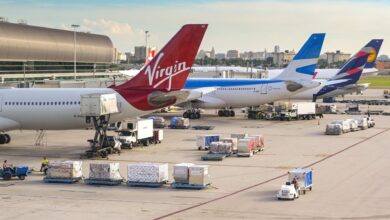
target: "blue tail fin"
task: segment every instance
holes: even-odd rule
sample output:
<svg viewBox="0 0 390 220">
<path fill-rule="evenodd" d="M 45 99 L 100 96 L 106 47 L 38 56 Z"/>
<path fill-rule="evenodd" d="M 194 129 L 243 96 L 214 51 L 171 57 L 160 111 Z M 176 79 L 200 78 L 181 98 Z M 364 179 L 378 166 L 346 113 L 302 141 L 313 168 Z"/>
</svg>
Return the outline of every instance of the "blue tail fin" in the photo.
<svg viewBox="0 0 390 220">
<path fill-rule="evenodd" d="M 374 39 L 370 41 L 365 47 L 371 47 L 370 56 L 369 54 L 368 60 L 364 68 L 374 68 L 377 56 L 378 56 L 383 40 L 384 39 Z"/>
<path fill-rule="evenodd" d="M 276 77 L 276 79 L 287 80 L 300 80 L 302 79 L 309 80 L 313 78 L 323 43 L 325 37 L 325 33 L 319 33 L 315 34 L 312 34 L 290 63 L 282 73 Z"/>
</svg>

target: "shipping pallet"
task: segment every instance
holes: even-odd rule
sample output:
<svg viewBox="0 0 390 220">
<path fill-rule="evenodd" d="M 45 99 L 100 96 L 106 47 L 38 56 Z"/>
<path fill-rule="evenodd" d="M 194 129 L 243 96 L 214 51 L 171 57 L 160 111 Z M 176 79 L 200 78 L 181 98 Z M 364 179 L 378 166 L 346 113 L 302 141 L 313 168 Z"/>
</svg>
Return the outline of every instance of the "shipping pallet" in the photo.
<svg viewBox="0 0 390 220">
<path fill-rule="evenodd" d="M 216 127 L 214 126 L 192 126 L 191 128 L 195 130 L 212 130 Z"/>
<path fill-rule="evenodd" d="M 207 161 L 221 161 L 227 157 L 228 157 L 232 154 L 225 154 L 213 153 L 209 153 L 201 157 L 202 160 Z"/>
<path fill-rule="evenodd" d="M 139 182 L 127 181 L 127 185 L 133 187 L 160 187 L 166 184 L 167 182 L 168 181 L 158 182 Z"/>
<path fill-rule="evenodd" d="M 237 153 L 237 157 L 252 157 L 253 155 L 253 153 Z"/>
<path fill-rule="evenodd" d="M 170 185 L 174 188 L 181 189 L 203 189 L 208 188 L 211 184 L 212 183 L 206 184 L 195 184 L 179 183 L 175 182 Z"/>
<path fill-rule="evenodd" d="M 42 180 L 46 183 L 67 183 L 69 184 L 78 182 L 82 179 L 80 178 L 48 178 L 46 177 Z"/>
<path fill-rule="evenodd" d="M 91 185 L 110 185 L 108 186 L 116 185 L 120 185 L 123 181 L 123 179 L 118 180 L 102 179 L 104 180 L 98 179 L 85 179 L 85 183 Z"/>
<path fill-rule="evenodd" d="M 191 127 L 189 126 L 175 126 L 169 125 L 168 127 L 172 129 L 188 129 Z"/>
</svg>

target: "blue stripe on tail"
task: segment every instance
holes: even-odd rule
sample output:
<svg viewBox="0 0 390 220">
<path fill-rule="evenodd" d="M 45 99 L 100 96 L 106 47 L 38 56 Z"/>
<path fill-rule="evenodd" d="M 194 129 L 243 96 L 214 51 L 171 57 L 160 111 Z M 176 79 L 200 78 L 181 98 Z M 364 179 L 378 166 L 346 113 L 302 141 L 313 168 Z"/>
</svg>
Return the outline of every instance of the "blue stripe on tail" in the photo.
<svg viewBox="0 0 390 220">
<path fill-rule="evenodd" d="M 293 60 L 310 59 L 318 58 L 320 54 L 320 53 L 323 43 L 325 37 L 325 33 L 318 33 L 316 34 L 312 34 L 311 36 L 304 45 L 295 56 Z"/>
</svg>

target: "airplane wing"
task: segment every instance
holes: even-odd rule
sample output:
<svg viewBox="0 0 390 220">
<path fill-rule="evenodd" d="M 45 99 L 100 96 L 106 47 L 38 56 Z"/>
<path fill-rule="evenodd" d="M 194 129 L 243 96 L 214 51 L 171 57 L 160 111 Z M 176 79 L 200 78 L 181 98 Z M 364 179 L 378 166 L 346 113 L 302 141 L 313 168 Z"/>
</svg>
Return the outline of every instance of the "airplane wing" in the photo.
<svg viewBox="0 0 390 220">
<path fill-rule="evenodd" d="M 175 102 L 175 105 L 186 102 L 192 101 L 200 98 L 204 95 L 212 92 L 216 90 L 216 88 L 212 87 L 203 87 L 205 88 L 200 88 L 191 90 L 187 89 L 177 90 L 179 91 L 161 92 L 155 92 L 149 95 L 148 97 L 148 101 L 149 103 L 154 105 L 155 106 L 159 106 L 163 104 L 164 103 L 171 102 Z"/>
</svg>

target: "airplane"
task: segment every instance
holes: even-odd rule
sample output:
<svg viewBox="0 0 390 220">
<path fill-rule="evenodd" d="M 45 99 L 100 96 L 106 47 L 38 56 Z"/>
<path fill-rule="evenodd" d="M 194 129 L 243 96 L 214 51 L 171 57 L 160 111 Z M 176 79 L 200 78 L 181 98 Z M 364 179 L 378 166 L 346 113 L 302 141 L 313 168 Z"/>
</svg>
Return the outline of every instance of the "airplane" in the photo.
<svg viewBox="0 0 390 220">
<path fill-rule="evenodd" d="M 377 43 L 373 45 L 371 52 L 370 50 L 370 55 L 366 64 L 363 70 L 362 74 L 373 73 L 379 71 L 375 67 L 376 60 L 380 50 L 383 40 L 377 39 L 378 41 Z M 338 73 L 340 69 L 316 69 L 316 74 L 315 79 L 331 79 Z M 281 73 L 283 69 L 274 69 L 270 70 L 266 70 L 268 71 L 269 78 L 273 78 L 280 74 Z"/>
<path fill-rule="evenodd" d="M 359 51 L 347 61 L 334 77 L 328 80 L 324 80 L 316 79 L 314 80 L 321 82 L 321 86 L 307 90 L 292 96 L 291 99 L 300 99 L 311 100 L 315 101 L 319 98 L 325 98 L 338 96 L 348 94 L 355 92 L 358 93 L 368 88 L 368 84 L 357 84 L 357 82 L 360 78 L 366 65 L 370 65 L 368 66 L 371 67 L 373 59 L 376 55 L 376 48 L 380 48 L 380 47 L 384 39 L 373 39 L 368 43 Z"/>
<path fill-rule="evenodd" d="M 284 69 L 265 69 L 267 70 L 256 68 L 252 68 L 233 66 L 193 66 L 192 71 L 197 73 L 204 72 L 217 72 L 230 71 L 244 73 L 255 73 L 265 71 L 268 73 L 268 78 L 270 79 L 274 78 L 280 74 Z M 381 44 L 377 44 L 373 49 L 370 56 L 368 61 L 363 70 L 363 74 L 371 73 L 379 71 L 375 67 L 375 63 L 381 47 Z M 315 72 L 316 72 L 315 79 L 321 79 L 325 80 L 333 78 L 337 74 L 340 69 L 336 69 L 332 68 L 333 69 L 316 69 Z"/>
<path fill-rule="evenodd" d="M 0 89 L 0 129 L 3 133 L 0 136 L 0 144 L 10 143 L 11 137 L 3 132 L 17 129 L 26 130 L 55 130 L 78 129 L 87 128 L 92 126 L 84 117 L 80 116 L 80 107 L 81 95 L 86 94 L 115 94 L 118 103 L 119 113 L 113 114 L 110 118 L 110 122 L 116 122 L 128 118 L 134 118 L 177 103 L 189 99 L 190 96 L 199 97 L 182 89 L 189 74 L 204 35 L 208 26 L 207 24 L 189 24 L 183 26 L 169 42 L 157 53 L 156 57 L 145 66 L 141 70 L 136 76 L 123 84 L 106 88 L 26 88 Z"/>
<path fill-rule="evenodd" d="M 218 115 L 227 117 L 236 115 L 232 108 L 252 106 L 256 106 L 287 98 L 294 94 L 310 88 L 316 87 L 320 84 L 311 80 L 313 76 L 324 40 L 325 34 L 320 33 L 318 34 L 312 34 L 284 71 L 276 78 L 271 80 L 267 79 L 219 79 L 213 78 L 193 79 L 188 79 L 185 85 L 185 89 L 194 90 L 202 90 L 202 97 L 191 101 L 180 104 L 179 106 L 189 109 L 183 113 L 183 117 L 194 119 L 200 118 L 201 114 L 199 108 L 223 108 L 223 110 L 219 110 Z"/>
</svg>

